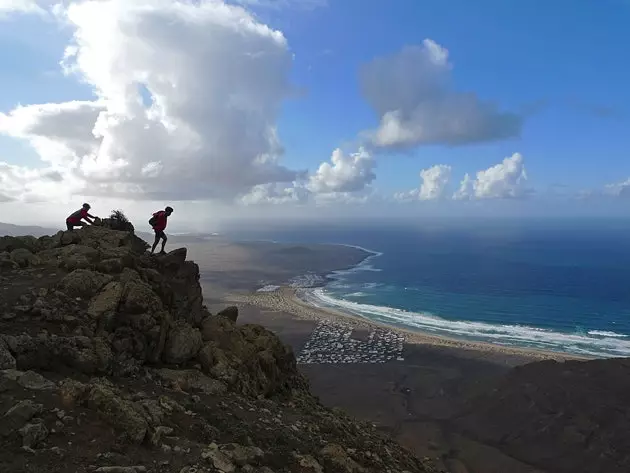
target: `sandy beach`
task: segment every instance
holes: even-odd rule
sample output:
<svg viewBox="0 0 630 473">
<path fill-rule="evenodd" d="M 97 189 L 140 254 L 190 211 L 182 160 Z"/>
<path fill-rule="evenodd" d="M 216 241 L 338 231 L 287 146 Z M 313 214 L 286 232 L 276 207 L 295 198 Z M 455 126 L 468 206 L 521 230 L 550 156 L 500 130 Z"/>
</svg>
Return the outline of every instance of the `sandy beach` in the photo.
<svg viewBox="0 0 630 473">
<path fill-rule="evenodd" d="M 225 294 L 224 301 L 236 304 L 246 304 L 265 310 L 285 313 L 300 319 L 316 321 L 343 321 L 359 329 L 367 330 L 380 328 L 397 332 L 403 335 L 407 344 L 420 344 L 453 348 L 469 351 L 469 356 L 477 358 L 504 359 L 506 364 L 512 364 L 513 359 L 523 362 L 548 359 L 559 361 L 570 359 L 586 359 L 576 355 L 522 348 L 508 347 L 486 343 L 461 340 L 440 336 L 431 335 L 408 329 L 379 324 L 351 314 L 328 308 L 315 307 L 299 298 L 297 289 L 289 287 L 281 287 L 274 291 L 245 294 Z"/>
<path fill-rule="evenodd" d="M 456 420 L 463 410 L 468 398 L 516 366 L 543 360 L 563 361 L 578 358 L 571 355 L 452 339 L 379 324 L 348 313 L 313 306 L 298 298 L 298 291 L 288 285 L 291 278 L 308 273 L 324 276 L 336 270 L 351 268 L 370 255 L 360 249 L 330 245 L 288 245 L 264 243 L 236 243 L 217 240 L 188 244 L 190 257 L 200 265 L 204 294 L 208 308 L 214 312 L 228 305 L 238 305 L 239 311 L 238 324 L 260 324 L 276 333 L 296 353 L 299 368 L 308 379 L 313 393 L 326 405 L 341 408 L 357 418 L 371 422 L 420 457 L 431 457 L 444 471 L 454 473 L 549 473 L 515 459 L 495 445 L 484 444 L 458 427 Z M 256 292 L 265 285 L 279 286 L 268 292 Z M 328 336 L 338 337 L 329 341 Z"/>
</svg>

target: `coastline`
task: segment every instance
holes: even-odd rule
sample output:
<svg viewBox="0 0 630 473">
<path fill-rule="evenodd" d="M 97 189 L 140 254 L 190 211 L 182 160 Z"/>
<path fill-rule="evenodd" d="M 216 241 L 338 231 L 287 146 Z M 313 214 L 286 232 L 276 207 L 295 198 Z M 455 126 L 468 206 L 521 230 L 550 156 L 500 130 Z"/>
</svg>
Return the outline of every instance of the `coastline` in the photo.
<svg viewBox="0 0 630 473">
<path fill-rule="evenodd" d="M 241 304 L 256 307 L 262 310 L 274 312 L 282 312 L 298 319 L 316 321 L 341 322 L 350 325 L 354 328 L 371 330 L 378 329 L 384 329 L 403 335 L 407 344 L 455 348 L 494 356 L 499 355 L 505 355 L 521 357 L 532 361 L 551 360 L 559 361 L 576 360 L 587 360 L 591 358 L 568 353 L 546 351 L 521 347 L 510 347 L 483 342 L 469 341 L 430 334 L 367 320 L 355 315 L 330 308 L 324 308 L 313 305 L 299 298 L 297 289 L 286 286 L 282 286 L 275 291 L 244 294 L 226 294 L 223 299 L 226 303 Z"/>
</svg>

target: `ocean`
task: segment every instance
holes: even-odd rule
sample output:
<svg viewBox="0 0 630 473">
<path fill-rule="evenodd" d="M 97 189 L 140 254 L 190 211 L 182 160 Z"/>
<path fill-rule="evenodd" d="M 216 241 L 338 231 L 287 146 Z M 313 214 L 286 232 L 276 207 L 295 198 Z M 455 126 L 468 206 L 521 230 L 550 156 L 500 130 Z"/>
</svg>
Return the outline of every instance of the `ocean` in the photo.
<svg viewBox="0 0 630 473">
<path fill-rule="evenodd" d="M 418 225 L 398 224 L 378 224 L 276 226 L 272 229 L 239 230 L 234 237 L 296 243 L 335 243 L 362 247 L 370 251 L 370 256 L 356 268 L 332 273 L 322 287 L 303 289 L 302 296 L 312 304 L 339 309 L 375 321 L 437 335 L 509 346 L 532 348 L 599 357 L 630 356 L 630 226 L 624 223 L 601 221 L 579 222 L 514 222 L 484 221 L 475 223 Z"/>
</svg>

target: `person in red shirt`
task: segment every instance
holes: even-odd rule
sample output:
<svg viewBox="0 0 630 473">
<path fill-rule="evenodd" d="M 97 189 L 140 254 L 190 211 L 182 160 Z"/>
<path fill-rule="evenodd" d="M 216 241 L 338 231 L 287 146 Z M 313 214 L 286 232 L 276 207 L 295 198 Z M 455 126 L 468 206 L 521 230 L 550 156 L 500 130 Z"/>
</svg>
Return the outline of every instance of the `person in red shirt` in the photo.
<svg viewBox="0 0 630 473">
<path fill-rule="evenodd" d="M 164 232 L 167 225 L 167 221 L 168 217 L 172 214 L 173 210 L 169 205 L 163 210 L 159 211 L 153 214 L 152 222 L 152 227 L 155 233 L 155 239 L 151 251 L 152 256 L 160 240 L 162 240 L 162 245 L 161 249 L 160 254 L 165 254 L 164 248 L 167 241 L 167 238 Z"/>
<path fill-rule="evenodd" d="M 94 222 L 90 219 L 95 219 L 96 217 L 89 214 L 88 212 L 91 207 L 88 203 L 84 203 L 81 209 L 74 212 L 66 219 L 67 229 L 68 231 L 72 231 L 74 227 L 83 227 L 87 224 L 81 221 L 84 219 L 91 224 Z"/>
</svg>

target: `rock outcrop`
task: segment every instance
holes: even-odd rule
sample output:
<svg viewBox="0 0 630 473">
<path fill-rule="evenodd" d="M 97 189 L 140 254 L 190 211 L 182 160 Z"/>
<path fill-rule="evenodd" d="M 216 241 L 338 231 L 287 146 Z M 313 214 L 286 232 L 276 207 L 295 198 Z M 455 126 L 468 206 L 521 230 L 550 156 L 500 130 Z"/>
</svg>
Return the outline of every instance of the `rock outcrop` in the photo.
<svg viewBox="0 0 630 473">
<path fill-rule="evenodd" d="M 237 324 L 238 309 L 233 306 L 213 316 L 203 305 L 198 266 L 187 259 L 183 248 L 155 258 L 145 254 L 147 245 L 132 233 L 105 220 L 100 225 L 47 237 L 4 237 L 0 239 L 0 466 L 0 471 L 23 472 L 233 472 L 237 473 L 320 472 L 428 472 L 433 470 L 391 441 L 380 436 L 371 425 L 361 424 L 323 407 L 309 392 L 305 379 L 298 372 L 293 352 L 269 331 L 259 326 Z"/>
</svg>

